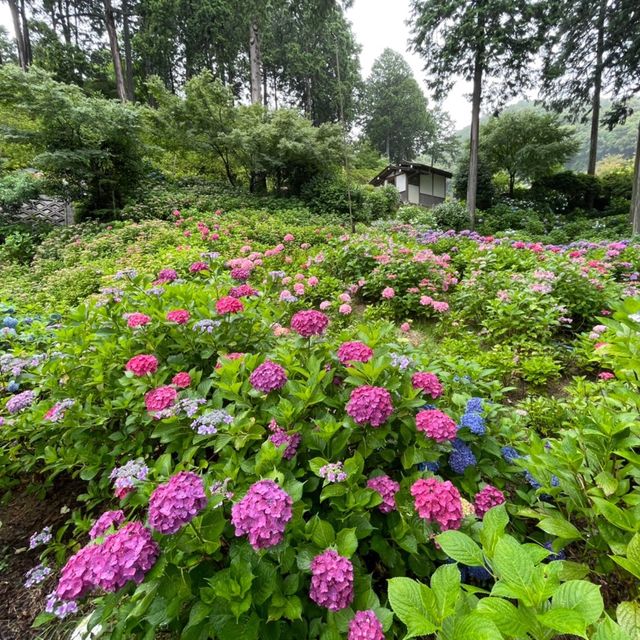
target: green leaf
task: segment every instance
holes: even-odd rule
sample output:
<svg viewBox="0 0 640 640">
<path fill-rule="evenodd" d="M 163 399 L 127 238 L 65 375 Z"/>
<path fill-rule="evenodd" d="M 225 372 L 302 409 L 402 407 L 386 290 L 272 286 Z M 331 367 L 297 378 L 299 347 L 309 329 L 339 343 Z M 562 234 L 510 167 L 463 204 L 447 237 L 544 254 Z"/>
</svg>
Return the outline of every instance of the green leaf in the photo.
<svg viewBox="0 0 640 640">
<path fill-rule="evenodd" d="M 558 515 L 556 516 L 549 516 L 544 518 L 538 523 L 538 527 L 547 533 L 568 540 L 573 540 L 582 538 L 582 534 L 580 532 L 575 526 L 565 519 Z"/>
<path fill-rule="evenodd" d="M 591 499 L 595 506 L 597 511 L 608 521 L 615 526 L 627 531 L 635 532 L 636 528 L 635 524 L 630 519 L 629 515 L 621 509 L 604 498 L 592 497 Z"/>
<path fill-rule="evenodd" d="M 610 473 L 606 471 L 601 471 L 594 479 L 596 484 L 603 492 L 605 496 L 609 496 L 614 494 L 618 487 L 618 480 Z"/>
<path fill-rule="evenodd" d="M 493 569 L 500 580 L 517 591 L 518 597 L 523 599 L 526 606 L 534 606 L 539 595 L 535 591 L 533 583 L 534 571 L 534 565 L 530 556 L 512 536 L 505 535 L 497 542 L 494 556 L 492 561 Z"/>
<path fill-rule="evenodd" d="M 523 637 L 528 633 L 530 626 L 527 616 L 506 599 L 491 597 L 487 597 L 481 599 L 478 603 L 477 608 L 477 612 L 488 617 L 492 620 L 502 633 L 508 636 Z"/>
<path fill-rule="evenodd" d="M 461 578 L 459 568 L 454 564 L 447 564 L 439 567 L 432 576 L 430 583 L 436 602 L 438 621 L 440 623 L 449 615 L 454 611 L 457 600 L 461 592 L 460 589 Z"/>
<path fill-rule="evenodd" d="M 480 540 L 483 546 L 485 552 L 491 559 L 498 539 L 503 535 L 509 520 L 505 505 L 499 505 L 489 510 L 483 517 L 482 528 L 480 532 Z"/>
<path fill-rule="evenodd" d="M 499 640 L 503 637 L 497 626 L 489 619 L 476 612 L 474 612 L 455 621 L 450 640 Z"/>
<path fill-rule="evenodd" d="M 426 586 L 408 578 L 401 577 L 388 580 L 388 596 L 390 604 L 395 614 L 407 627 L 407 634 L 404 639 L 430 634 L 436 632 L 436 625 L 429 609 L 433 606 L 435 599 L 431 591 Z"/>
<path fill-rule="evenodd" d="M 439 534 L 436 539 L 446 554 L 455 561 L 470 566 L 484 566 L 484 559 L 482 551 L 478 545 L 467 535 L 459 531 L 451 530 Z"/>
<path fill-rule="evenodd" d="M 599 586 L 583 580 L 571 580 L 562 584 L 555 592 L 552 598 L 552 609 L 569 609 L 578 612 L 587 625 L 595 623 L 600 617 L 605 609 Z"/>
<path fill-rule="evenodd" d="M 546 626 L 561 633 L 572 634 L 583 638 L 587 638 L 586 633 L 586 623 L 581 614 L 573 610 L 557 608 L 536 616 L 539 621 Z"/>
<path fill-rule="evenodd" d="M 617 622 L 628 635 L 634 640 L 640 639 L 640 602 L 635 602 L 627 601 L 619 604 L 616 610 L 616 614 Z"/>
<path fill-rule="evenodd" d="M 335 543 L 335 533 L 332 525 L 328 522 L 322 520 L 316 516 L 310 522 L 312 523 L 311 530 L 311 539 L 316 545 L 322 549 L 325 549 Z"/>
<path fill-rule="evenodd" d="M 350 528 L 346 529 L 343 529 L 337 534 L 336 541 L 338 552 L 343 556 L 349 558 L 354 554 L 358 546 L 358 540 L 356 536 L 354 528 Z"/>
<path fill-rule="evenodd" d="M 591 640 L 631 640 L 630 636 L 624 631 L 622 627 L 617 624 L 607 616 L 603 621 L 601 621 L 597 627 L 596 631 Z"/>
</svg>

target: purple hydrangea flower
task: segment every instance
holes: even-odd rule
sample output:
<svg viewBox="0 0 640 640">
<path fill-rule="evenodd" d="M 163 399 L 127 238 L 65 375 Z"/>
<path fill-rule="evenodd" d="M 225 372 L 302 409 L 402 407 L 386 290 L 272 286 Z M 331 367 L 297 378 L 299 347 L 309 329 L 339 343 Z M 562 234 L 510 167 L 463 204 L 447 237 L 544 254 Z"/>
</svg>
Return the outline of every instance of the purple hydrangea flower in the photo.
<svg viewBox="0 0 640 640">
<path fill-rule="evenodd" d="M 156 487 L 150 498 L 149 505 L 149 522 L 152 528 L 164 534 L 176 533 L 181 527 L 188 523 L 201 511 L 205 508 L 207 501 L 203 482 L 199 476 L 191 472 L 179 472 L 167 482 Z"/>
<path fill-rule="evenodd" d="M 344 482 L 347 478 L 347 473 L 343 469 L 343 462 L 340 461 L 335 463 L 329 463 L 323 466 L 319 470 L 319 475 L 329 483 Z"/>
<path fill-rule="evenodd" d="M 91 540 L 101 537 L 111 528 L 116 528 L 124 522 L 125 516 L 123 510 L 119 510 L 115 511 L 106 511 L 96 520 L 89 532 L 89 536 Z"/>
<path fill-rule="evenodd" d="M 285 528 L 292 516 L 292 498 L 272 480 L 261 480 L 252 485 L 245 496 L 232 507 L 232 522 L 235 527 L 236 536 L 247 535 L 251 545 L 255 550 L 275 546 L 283 540 Z"/>
<path fill-rule="evenodd" d="M 339 555 L 335 550 L 329 549 L 314 558 L 311 564 L 312 576 L 310 594 L 310 598 L 317 604 L 335 612 L 343 609 L 349 606 L 353 600 L 353 566 L 349 559 Z"/>
<path fill-rule="evenodd" d="M 252 373 L 250 377 L 250 382 L 253 387 L 261 392 L 266 393 L 282 388 L 286 383 L 288 378 L 285 369 L 279 365 L 271 361 L 267 360 L 256 368 Z"/>
<path fill-rule="evenodd" d="M 37 566 L 29 570 L 25 575 L 25 581 L 24 585 L 26 588 L 30 588 L 44 581 L 52 572 L 51 568 L 46 566 L 42 564 L 38 564 Z"/>
<path fill-rule="evenodd" d="M 12 397 L 7 401 L 6 406 L 7 411 L 11 414 L 15 414 L 30 406 L 35 401 L 35 393 L 31 390 L 27 390 Z"/>
<path fill-rule="evenodd" d="M 36 548 L 41 545 L 46 545 L 52 540 L 51 527 L 47 526 L 41 531 L 33 534 L 30 539 L 29 544 L 29 549 L 32 550 Z"/>
<path fill-rule="evenodd" d="M 233 421 L 233 416 L 226 412 L 225 411 L 216 409 L 196 418 L 191 424 L 191 428 L 200 435 L 214 435 L 217 431 L 217 425 L 223 424 L 230 425 Z"/>
<path fill-rule="evenodd" d="M 350 622 L 349 627 L 348 640 L 384 640 L 384 634 L 382 626 L 380 622 L 372 610 L 358 611 Z"/>
</svg>

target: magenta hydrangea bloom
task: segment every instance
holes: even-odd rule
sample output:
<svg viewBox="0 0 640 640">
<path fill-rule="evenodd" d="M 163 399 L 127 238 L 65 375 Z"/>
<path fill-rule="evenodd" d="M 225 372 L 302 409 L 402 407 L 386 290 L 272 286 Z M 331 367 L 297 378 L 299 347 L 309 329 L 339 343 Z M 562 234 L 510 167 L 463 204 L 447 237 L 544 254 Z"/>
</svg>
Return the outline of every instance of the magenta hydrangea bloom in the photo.
<svg viewBox="0 0 640 640">
<path fill-rule="evenodd" d="M 349 626 L 348 640 L 384 640 L 384 634 L 382 626 L 375 614 L 373 610 L 357 611 Z"/>
<path fill-rule="evenodd" d="M 238 299 L 231 296 L 224 296 L 216 302 L 216 312 L 219 314 L 233 314 L 241 312 L 244 310 L 244 306 L 242 302 Z"/>
<path fill-rule="evenodd" d="M 253 387 L 261 392 L 266 393 L 282 388 L 286 383 L 288 378 L 285 369 L 281 366 L 271 361 L 267 360 L 254 370 L 250 376 L 250 382 Z"/>
<path fill-rule="evenodd" d="M 357 341 L 345 342 L 339 348 L 337 354 L 339 360 L 341 364 L 346 365 L 351 362 L 368 362 L 373 356 L 373 350 L 364 343 Z"/>
<path fill-rule="evenodd" d="M 346 411 L 354 420 L 358 424 L 369 424 L 373 427 L 376 428 L 383 424 L 389 418 L 393 412 L 393 407 L 391 395 L 385 388 L 365 385 L 354 389 L 346 406 Z"/>
<path fill-rule="evenodd" d="M 106 537 L 103 543 L 97 546 L 93 561 L 93 573 L 96 586 L 108 592 L 113 592 L 121 588 L 130 581 L 140 584 L 147 573 L 155 563 L 159 554 L 159 547 L 152 538 L 150 531 L 139 522 L 131 522 L 116 532 Z"/>
<path fill-rule="evenodd" d="M 192 263 L 189 268 L 190 273 L 197 273 L 199 272 L 208 270 L 209 268 L 208 264 L 204 262 L 199 261 Z"/>
<path fill-rule="evenodd" d="M 288 460 L 294 457 L 301 440 L 301 435 L 298 433 L 289 434 L 277 424 L 273 419 L 269 425 L 269 430 L 273 432 L 269 439 L 276 447 L 279 447 L 286 444 L 286 448 L 283 454 L 284 459 Z"/>
<path fill-rule="evenodd" d="M 126 318 L 128 327 L 133 328 L 148 325 L 151 321 L 151 317 L 143 313 L 137 312 L 127 314 Z"/>
<path fill-rule="evenodd" d="M 238 286 L 231 288 L 229 292 L 229 296 L 236 298 L 249 297 L 257 295 L 258 291 L 246 283 Z"/>
<path fill-rule="evenodd" d="M 486 485 L 475 497 L 474 507 L 476 515 L 482 519 L 486 512 L 492 508 L 501 504 L 505 503 L 506 499 L 502 491 L 491 485 Z"/>
<path fill-rule="evenodd" d="M 349 559 L 339 555 L 335 550 L 329 549 L 314 558 L 311 564 L 312 576 L 310 594 L 310 598 L 317 604 L 335 612 L 343 609 L 349 606 L 353 600 L 353 566 Z"/>
<path fill-rule="evenodd" d="M 131 358 L 125 365 L 125 369 L 130 372 L 139 377 L 143 376 L 147 374 L 152 374 L 156 372 L 158 368 L 158 360 L 154 355 L 146 354 L 141 354 Z"/>
<path fill-rule="evenodd" d="M 95 587 L 96 581 L 94 570 L 96 557 L 99 552 L 99 545 L 92 545 L 81 548 L 77 553 L 70 557 L 61 572 L 60 578 L 57 586 L 55 592 L 58 598 L 62 600 L 75 600 L 81 598 L 88 593 Z"/>
<path fill-rule="evenodd" d="M 123 510 L 118 510 L 116 511 L 106 511 L 96 520 L 89 532 L 89 536 L 91 540 L 103 536 L 105 532 L 112 528 L 116 528 L 124 522 L 125 516 Z"/>
<path fill-rule="evenodd" d="M 190 374 L 187 372 L 178 372 L 172 379 L 172 384 L 179 388 L 186 388 L 190 386 L 192 380 Z"/>
<path fill-rule="evenodd" d="M 235 536 L 247 535 L 251 546 L 256 550 L 267 548 L 277 545 L 283 540 L 285 528 L 292 516 L 292 498 L 272 480 L 261 480 L 252 485 L 245 496 L 232 507 L 232 523 L 235 527 Z"/>
<path fill-rule="evenodd" d="M 243 282 L 249 279 L 251 275 L 251 270 L 246 268 L 236 267 L 231 270 L 230 274 L 232 279 Z"/>
<path fill-rule="evenodd" d="M 381 475 L 368 480 L 367 487 L 374 490 L 382 497 L 383 501 L 379 506 L 380 512 L 387 513 L 396 510 L 395 494 L 400 490 L 400 484 L 386 475 Z"/>
<path fill-rule="evenodd" d="M 171 322 L 182 325 L 187 323 L 190 318 L 190 314 L 187 310 L 181 309 L 170 310 L 166 315 L 166 319 Z"/>
<path fill-rule="evenodd" d="M 442 530 L 459 529 L 463 517 L 461 497 L 456 487 L 449 481 L 441 481 L 433 477 L 425 479 L 419 479 L 411 487 L 411 494 L 414 498 L 415 507 L 420 517 L 433 522 L 437 522 Z"/>
<path fill-rule="evenodd" d="M 192 472 L 183 472 L 173 475 L 168 482 L 160 485 L 153 492 L 149 501 L 149 523 L 153 529 L 164 534 L 171 534 L 176 532 L 183 526 L 189 523 L 198 513 L 204 509 L 207 503 L 207 499 L 203 482 L 199 476 Z"/>
<path fill-rule="evenodd" d="M 178 278 L 178 273 L 173 269 L 163 269 L 158 273 L 156 281 L 155 280 L 154 284 L 162 284 L 174 281 Z"/>
<path fill-rule="evenodd" d="M 456 439 L 457 427 L 455 421 L 446 414 L 436 409 L 427 409 L 419 412 L 416 417 L 416 427 L 418 431 L 422 431 L 429 437 L 439 443 Z"/>
<path fill-rule="evenodd" d="M 415 389 L 419 389 L 434 399 L 438 398 L 442 395 L 444 390 L 442 385 L 438 378 L 435 374 L 428 372 L 417 372 L 412 377 L 412 384 Z"/>
<path fill-rule="evenodd" d="M 149 412 L 161 411 L 169 407 L 174 404 L 177 398 L 177 392 L 173 387 L 167 386 L 163 386 L 150 390 L 145 396 L 145 403 L 146 407 Z"/>
<path fill-rule="evenodd" d="M 296 313 L 291 320 L 291 329 L 303 337 L 309 337 L 323 334 L 326 330 L 329 323 L 329 319 L 327 315 L 317 310 L 304 310 Z"/>
</svg>

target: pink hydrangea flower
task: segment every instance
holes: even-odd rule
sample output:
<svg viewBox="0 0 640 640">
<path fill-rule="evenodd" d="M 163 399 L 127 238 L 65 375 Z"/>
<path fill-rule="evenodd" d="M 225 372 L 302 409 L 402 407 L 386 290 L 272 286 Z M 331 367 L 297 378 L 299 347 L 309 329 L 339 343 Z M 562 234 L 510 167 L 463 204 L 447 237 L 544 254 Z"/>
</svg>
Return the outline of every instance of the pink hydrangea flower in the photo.
<svg viewBox="0 0 640 640">
<path fill-rule="evenodd" d="M 436 312 L 443 313 L 449 310 L 449 306 L 448 303 L 441 301 L 433 301 L 431 305 L 432 307 Z"/>
<path fill-rule="evenodd" d="M 149 523 L 152 528 L 164 534 L 170 534 L 174 533 L 187 524 L 201 511 L 205 508 L 207 501 L 203 480 L 193 472 L 179 472 L 170 478 L 169 482 L 159 485 L 153 492 L 149 501 Z"/>
<path fill-rule="evenodd" d="M 219 314 L 233 314 L 241 312 L 244 310 L 244 306 L 242 302 L 238 299 L 231 296 L 225 296 L 216 301 L 216 312 Z"/>
<path fill-rule="evenodd" d="M 170 310 L 166 315 L 166 319 L 171 322 L 182 325 L 187 323 L 190 317 L 189 312 L 183 309 Z"/>
<path fill-rule="evenodd" d="M 111 527 L 116 528 L 124 522 L 125 516 L 123 510 L 119 510 L 115 511 L 106 511 L 96 520 L 89 532 L 89 536 L 91 540 L 103 536 Z"/>
<path fill-rule="evenodd" d="M 322 311 L 329 309 L 331 305 L 331 302 L 326 300 L 325 300 L 321 302 L 319 306 Z"/>
<path fill-rule="evenodd" d="M 365 385 L 354 389 L 346 406 L 346 411 L 354 420 L 358 424 L 369 424 L 373 427 L 376 428 L 383 424 L 389 418 L 393 412 L 393 407 L 391 395 L 385 388 Z"/>
<path fill-rule="evenodd" d="M 69 558 L 62 570 L 58 584 L 55 591 L 56 596 L 62 600 L 76 600 L 83 597 L 95 587 L 96 579 L 94 572 L 95 563 L 98 547 L 97 545 L 91 545 L 82 548 L 75 554 Z"/>
<path fill-rule="evenodd" d="M 195 262 L 190 265 L 189 270 L 192 273 L 196 273 L 210 269 L 206 262 L 197 261 L 199 262 Z"/>
<path fill-rule="evenodd" d="M 128 327 L 133 328 L 147 325 L 151 322 L 151 318 L 147 315 L 139 312 L 135 312 L 130 314 L 127 314 L 126 318 Z"/>
<path fill-rule="evenodd" d="M 407 322 L 405 322 L 400 325 L 400 327 L 401 331 L 405 332 L 405 333 L 410 331 L 411 327 L 411 325 Z"/>
<path fill-rule="evenodd" d="M 412 377 L 412 384 L 415 389 L 421 389 L 426 394 L 435 399 L 439 397 L 443 394 L 443 387 L 438 378 L 435 374 L 428 372 L 417 372 Z"/>
<path fill-rule="evenodd" d="M 352 311 L 352 307 L 348 304 L 345 303 L 340 305 L 338 310 L 340 314 L 345 315 L 349 315 Z"/>
<path fill-rule="evenodd" d="M 293 285 L 293 290 L 295 294 L 295 295 L 300 296 L 304 295 L 305 291 L 305 289 L 304 284 L 298 282 Z"/>
<path fill-rule="evenodd" d="M 346 303 L 350 303 L 352 299 L 350 294 L 345 292 L 339 295 L 338 298 L 341 302 Z"/>
<path fill-rule="evenodd" d="M 385 287 L 382 292 L 382 295 L 381 293 L 383 299 L 390 299 L 394 297 L 395 297 L 395 290 L 391 287 Z"/>
<path fill-rule="evenodd" d="M 491 485 L 486 485 L 480 492 L 476 494 L 474 507 L 476 515 L 481 518 L 492 508 L 501 504 L 505 503 L 506 499 L 502 491 Z"/>
<path fill-rule="evenodd" d="M 323 334 L 326 330 L 329 323 L 329 318 L 322 312 L 314 310 L 304 310 L 296 313 L 291 320 L 291 328 L 303 337 L 309 337 Z"/>
<path fill-rule="evenodd" d="M 370 610 L 357 612 L 349 624 L 348 640 L 384 640 L 384 635 L 383 628 L 374 611 Z"/>
<path fill-rule="evenodd" d="M 318 285 L 319 281 L 319 280 L 316 276 L 312 276 L 308 278 L 307 283 L 310 287 L 314 287 Z"/>
<path fill-rule="evenodd" d="M 191 382 L 191 375 L 187 372 L 178 372 L 172 379 L 172 384 L 179 388 L 186 388 L 190 386 Z"/>
<path fill-rule="evenodd" d="M 162 284 L 174 281 L 179 277 L 176 271 L 172 269 L 163 269 L 158 273 L 156 281 L 154 281 L 154 284 Z"/>
<path fill-rule="evenodd" d="M 420 517 L 433 522 L 437 522 L 442 530 L 459 529 L 463 517 L 461 497 L 455 486 L 449 481 L 441 481 L 433 477 L 418 480 L 413 484 L 410 491 L 414 499 L 415 508 Z"/>
<path fill-rule="evenodd" d="M 283 238 L 283 241 L 286 242 L 291 242 L 295 240 L 295 238 L 291 233 L 287 233 Z"/>
<path fill-rule="evenodd" d="M 456 439 L 457 430 L 457 426 L 454 420 L 444 413 L 436 409 L 421 410 L 416 417 L 416 426 L 417 430 L 424 432 L 427 436 L 439 443 Z"/>
<path fill-rule="evenodd" d="M 380 512 L 387 513 L 396 510 L 395 494 L 399 491 L 400 487 L 399 483 L 395 481 L 386 475 L 381 475 L 368 480 L 367 487 L 374 490 L 381 496 L 383 500 L 379 506 Z"/>
<path fill-rule="evenodd" d="M 258 291 L 254 289 L 254 288 L 247 284 L 243 284 L 232 288 L 229 292 L 229 296 L 236 298 L 248 297 L 252 296 L 257 295 Z"/>
<path fill-rule="evenodd" d="M 243 499 L 233 505 L 231 521 L 235 528 L 235 536 L 247 535 L 251 546 L 256 550 L 272 547 L 283 541 L 286 525 L 291 520 L 293 499 L 272 480 L 261 480 L 252 485 Z"/>
<path fill-rule="evenodd" d="M 177 398 L 177 392 L 173 387 L 167 386 L 163 386 L 150 390 L 145 396 L 145 403 L 146 407 L 149 412 L 161 411 L 169 407 L 174 404 Z"/>
<path fill-rule="evenodd" d="M 283 458 L 287 460 L 293 458 L 301 441 L 301 437 L 299 433 L 295 433 L 289 434 L 277 424 L 275 420 L 270 420 L 269 429 L 273 434 L 268 438 L 276 447 L 280 447 L 282 445 L 286 445 L 286 449 L 283 453 Z"/>
<path fill-rule="evenodd" d="M 349 559 L 339 555 L 335 550 L 330 549 L 314 558 L 311 564 L 312 575 L 310 597 L 315 603 L 334 612 L 339 611 L 349 606 L 353 600 L 353 566 Z"/>
<path fill-rule="evenodd" d="M 285 369 L 279 365 L 271 361 L 267 360 L 256 368 L 252 373 L 250 377 L 250 382 L 253 387 L 261 392 L 266 393 L 282 388 L 288 380 Z"/>
<path fill-rule="evenodd" d="M 608 372 L 604 371 L 598 374 L 598 378 L 603 381 L 612 380 L 615 376 L 612 372 Z"/>
<path fill-rule="evenodd" d="M 142 354 L 133 357 L 126 363 L 125 368 L 128 371 L 139 377 L 149 374 L 152 374 L 156 372 L 158 368 L 158 359 L 153 355 Z"/>
<path fill-rule="evenodd" d="M 344 366 L 351 362 L 368 362 L 373 356 L 373 350 L 365 344 L 359 341 L 354 341 L 352 342 L 344 342 L 339 348 L 337 354 L 339 360 Z"/>
</svg>

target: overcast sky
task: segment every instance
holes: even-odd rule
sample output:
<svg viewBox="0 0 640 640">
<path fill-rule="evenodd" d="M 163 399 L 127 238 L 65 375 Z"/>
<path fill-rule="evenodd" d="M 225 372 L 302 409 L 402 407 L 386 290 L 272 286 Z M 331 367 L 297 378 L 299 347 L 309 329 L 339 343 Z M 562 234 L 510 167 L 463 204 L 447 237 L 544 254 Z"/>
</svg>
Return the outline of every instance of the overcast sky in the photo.
<svg viewBox="0 0 640 640">
<path fill-rule="evenodd" d="M 413 70 L 416 77 L 428 95 L 425 84 L 425 75 L 420 57 L 408 51 L 409 28 L 406 24 L 409 15 L 409 0 L 355 0 L 354 5 L 347 13 L 357 40 L 362 47 L 361 58 L 362 72 L 365 78 L 369 73 L 374 60 L 388 47 L 393 49 L 404 55 Z M 458 128 L 468 126 L 470 119 L 470 103 L 467 95 L 470 90 L 466 83 L 460 81 L 442 105 L 447 110 Z M 13 33 L 12 25 L 8 6 L 4 3 L 0 3 L 0 23 Z"/>
</svg>

